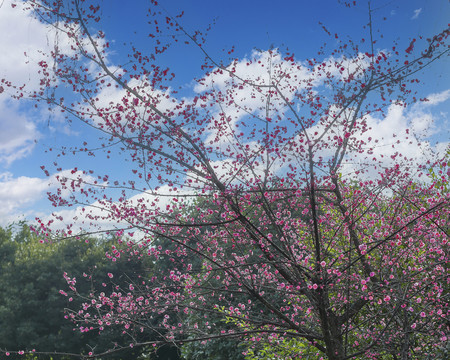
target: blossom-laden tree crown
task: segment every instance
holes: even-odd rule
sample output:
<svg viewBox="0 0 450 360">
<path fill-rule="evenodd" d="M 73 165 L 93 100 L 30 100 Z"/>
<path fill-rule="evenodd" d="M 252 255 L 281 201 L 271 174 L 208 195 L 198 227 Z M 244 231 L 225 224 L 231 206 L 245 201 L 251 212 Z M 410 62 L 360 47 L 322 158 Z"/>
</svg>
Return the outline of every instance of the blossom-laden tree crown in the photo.
<svg viewBox="0 0 450 360">
<path fill-rule="evenodd" d="M 53 51 L 40 63 L 41 89 L 30 94 L 16 87 L 18 99 L 28 96 L 97 132 L 100 138 L 98 146 L 83 144 L 72 150 L 94 156 L 101 151 L 117 166 L 122 156 L 134 164 L 125 181 L 76 167 L 70 176 L 59 178 L 60 190 L 48 195 L 54 206 L 78 206 L 74 218 L 64 218 L 61 211 L 53 220 L 41 220 L 35 230 L 50 238 L 77 236 L 76 223 L 85 232 L 109 232 L 124 237 L 130 251 L 115 250 L 107 254 L 111 259 L 122 256 L 149 256 L 161 269 L 155 275 L 108 292 L 94 290 L 79 309 L 72 309 L 67 315 L 82 332 L 101 332 L 110 327 L 118 327 L 131 336 L 128 343 L 112 345 L 111 352 L 124 347 L 146 346 L 155 349 L 164 344 L 180 345 L 229 338 L 244 341 L 248 358 L 264 357 L 270 344 L 273 350 L 269 356 L 281 358 L 376 359 L 423 359 L 444 354 L 448 330 L 448 235 L 449 201 L 446 154 L 427 153 L 427 164 L 403 153 L 405 147 L 417 144 L 414 134 L 404 135 L 409 143 L 391 141 L 387 146 L 371 132 L 378 116 L 389 116 L 420 100 L 415 93 L 421 72 L 448 55 L 448 28 L 430 38 L 400 40 L 389 48 L 377 49 L 369 5 L 367 39 L 361 42 L 340 40 L 336 34 L 336 48 L 323 47 L 317 56 L 301 62 L 287 50 L 254 51 L 244 62 L 235 58 L 223 63 L 208 53 L 205 32 L 187 32 L 182 25 L 182 15 L 170 16 L 154 0 L 149 3 L 148 45 L 144 50 L 131 46 L 127 62 L 114 65 L 109 56 L 121 47 L 108 41 L 101 29 L 102 17 L 108 9 L 87 1 L 30 1 L 26 2 L 41 20 L 52 25 L 59 37 Z M 159 61 L 177 42 L 186 42 L 204 55 L 203 76 L 197 80 L 194 93 L 183 97 L 170 85 L 176 75 Z M 77 280 L 67 275 L 70 293 L 77 293 Z M 61 221 L 68 225 L 58 232 L 52 230 L 53 224 Z M 86 357 L 103 356 L 92 350 Z"/>
</svg>

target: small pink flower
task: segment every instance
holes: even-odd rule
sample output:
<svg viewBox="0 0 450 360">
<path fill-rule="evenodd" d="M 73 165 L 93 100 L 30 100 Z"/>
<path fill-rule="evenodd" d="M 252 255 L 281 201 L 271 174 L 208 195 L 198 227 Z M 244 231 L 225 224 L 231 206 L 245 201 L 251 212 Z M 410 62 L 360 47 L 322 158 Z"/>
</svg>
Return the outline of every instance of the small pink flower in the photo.
<svg viewBox="0 0 450 360">
<path fill-rule="evenodd" d="M 415 329 L 416 327 L 416 323 L 413 323 L 411 326 L 412 329 Z"/>
<path fill-rule="evenodd" d="M 111 273 L 109 273 L 107 274 L 109 278 L 113 278 L 113 274 Z"/>
<path fill-rule="evenodd" d="M 391 298 L 389 295 L 386 295 L 384 299 L 385 302 L 389 302 Z"/>
</svg>

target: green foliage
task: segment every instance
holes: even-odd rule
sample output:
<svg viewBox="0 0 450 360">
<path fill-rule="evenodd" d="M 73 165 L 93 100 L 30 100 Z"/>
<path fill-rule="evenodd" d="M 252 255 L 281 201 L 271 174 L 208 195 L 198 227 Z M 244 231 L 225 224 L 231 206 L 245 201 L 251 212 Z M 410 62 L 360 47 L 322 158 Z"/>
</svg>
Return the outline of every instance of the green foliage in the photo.
<svg viewBox="0 0 450 360">
<path fill-rule="evenodd" d="M 316 359 L 320 358 L 319 352 L 304 340 L 294 339 L 285 339 L 278 341 L 273 341 L 270 343 L 263 343 L 256 349 L 251 348 L 247 350 L 245 360 L 291 360 L 298 359 L 300 355 L 301 358 L 306 360 L 311 359 L 317 360 Z"/>
<path fill-rule="evenodd" d="M 181 352 L 184 360 L 201 360 L 205 359 L 212 360 L 243 360 L 244 356 L 242 355 L 243 349 L 239 346 L 240 342 L 239 340 L 227 339 L 219 339 L 217 340 L 201 343 L 194 342 L 183 345 Z"/>
<path fill-rule="evenodd" d="M 437 166 L 429 168 L 429 175 L 432 181 L 434 182 L 435 188 L 440 190 L 444 193 L 448 193 L 449 189 L 450 162 L 450 146 L 443 160 L 437 164 Z"/>
<path fill-rule="evenodd" d="M 260 333 L 256 338 L 247 338 L 239 344 L 241 353 L 246 354 L 240 357 L 246 360 L 290 360 L 297 359 L 301 353 L 302 359 L 317 359 L 320 353 L 305 340 L 297 338 L 289 338 L 287 333 L 283 339 L 277 334 L 268 332 L 267 337 L 263 337 Z M 224 321 L 228 324 L 233 324 L 238 328 L 245 330 L 253 330 L 252 325 L 243 318 L 240 319 L 235 316 L 225 316 Z M 225 307 L 218 308 L 218 312 L 225 314 L 229 313 Z M 266 327 L 269 332 L 269 327 Z"/>
<path fill-rule="evenodd" d="M 244 360 L 243 352 L 246 348 L 242 346 L 242 339 L 223 338 L 200 342 L 197 341 L 184 344 L 181 349 L 181 354 L 184 360 L 199 360 L 203 359 L 214 360 Z M 231 328 L 229 324 L 233 323 L 233 319 L 226 319 L 221 321 L 224 309 L 220 309 L 217 313 L 217 317 L 212 315 L 208 318 L 208 322 L 216 322 L 215 330 L 217 331 L 219 325 L 221 330 L 225 331 Z M 203 329 L 207 328 L 207 322 L 204 317 L 193 315 L 195 314 L 189 314 L 185 320 L 191 324 L 197 324 L 198 328 Z M 220 326 L 222 321 L 223 326 Z"/>
<path fill-rule="evenodd" d="M 15 236 L 12 227 L 5 229 L 0 228 L 0 349 L 13 350 L 30 350 L 35 349 L 42 352 L 87 353 L 94 347 L 96 354 L 114 347 L 115 342 L 123 343 L 129 340 L 118 330 L 106 329 L 101 336 L 95 332 L 84 334 L 74 329 L 74 324 L 64 318 L 64 309 L 68 307 L 78 309 L 83 299 L 75 297 L 71 299 L 60 294 L 60 290 L 67 290 L 67 284 L 63 276 L 64 271 L 78 280 L 77 287 L 80 295 L 86 295 L 93 289 L 103 289 L 108 290 L 111 286 L 107 273 L 118 274 L 114 278 L 115 284 L 123 286 L 138 279 L 138 274 L 149 274 L 151 265 L 145 258 L 119 258 L 114 262 L 105 257 L 105 252 L 111 249 L 112 241 L 89 239 L 68 239 L 53 244 L 43 243 L 31 232 L 26 224 L 20 224 Z M 143 349 L 130 350 L 108 356 L 108 358 L 133 359 L 140 355 Z M 55 360 L 65 358 L 60 355 L 38 355 L 39 359 Z M 9 358 L 13 359 L 15 355 L 11 354 Z"/>
</svg>

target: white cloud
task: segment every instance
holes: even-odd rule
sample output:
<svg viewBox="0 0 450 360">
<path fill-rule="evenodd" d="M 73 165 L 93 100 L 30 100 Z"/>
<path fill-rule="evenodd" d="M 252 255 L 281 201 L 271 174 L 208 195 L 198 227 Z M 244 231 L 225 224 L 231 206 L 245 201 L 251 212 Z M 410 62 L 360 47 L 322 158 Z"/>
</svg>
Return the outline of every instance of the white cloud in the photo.
<svg viewBox="0 0 450 360">
<path fill-rule="evenodd" d="M 450 143 L 442 139 L 442 125 L 446 120 L 446 115 L 432 107 L 434 107 L 450 99 L 450 89 L 439 93 L 431 94 L 426 98 L 430 101 L 420 102 L 406 108 L 403 104 L 394 104 L 389 107 L 387 113 L 382 117 L 373 114 L 365 116 L 364 120 L 367 131 L 363 133 L 359 132 L 351 137 L 341 172 L 353 176 L 364 169 L 367 175 L 373 179 L 378 178 L 377 173 L 385 168 L 398 164 L 409 167 L 411 172 L 430 161 L 443 157 Z M 331 107 L 329 117 L 307 129 L 308 136 L 314 141 L 318 141 L 314 149 L 314 155 L 316 160 L 320 158 L 327 160 L 332 158 L 335 154 L 337 141 L 344 138 L 346 128 L 342 125 L 349 122 L 344 120 L 353 117 L 353 109 L 349 108 L 339 118 L 335 118 L 337 109 Z M 299 148 L 294 148 L 294 154 L 301 154 L 300 134 L 293 143 L 299 144 Z M 336 120 L 334 126 L 330 126 L 331 117 Z M 297 156 L 299 166 L 304 158 Z M 322 136 L 326 128 L 327 135 Z M 357 124 L 363 124 L 361 119 Z M 359 148 L 361 140 L 363 144 Z"/>
<path fill-rule="evenodd" d="M 437 114 L 431 111 L 430 107 L 450 99 L 450 90 L 439 93 L 428 96 L 429 102 L 418 103 L 409 108 L 405 108 L 402 104 L 390 105 L 385 118 L 378 118 L 368 115 L 366 119 L 368 130 L 360 139 L 366 142 L 366 152 L 362 154 L 355 153 L 347 158 L 346 173 L 353 173 L 367 166 L 369 175 L 374 173 L 375 167 L 379 170 L 400 163 L 410 168 L 411 174 L 416 169 L 434 159 L 442 158 L 450 145 L 449 141 L 439 141 L 433 145 L 432 141 L 433 135 L 437 134 L 436 123 L 442 121 Z"/>
<path fill-rule="evenodd" d="M 450 98 L 450 89 L 449 89 L 439 93 L 434 93 L 427 96 L 427 101 L 418 103 L 418 106 L 423 107 L 436 105 L 446 101 Z"/>
<path fill-rule="evenodd" d="M 111 114 L 109 120 L 113 118 L 118 121 L 113 126 L 117 129 L 119 125 L 124 126 L 124 130 L 128 130 L 125 126 L 128 123 L 134 123 L 135 127 L 139 128 L 139 124 L 144 124 L 149 121 L 149 115 L 148 108 L 143 102 L 134 103 L 135 97 L 126 90 L 122 88 L 118 88 L 114 86 L 113 81 L 105 83 L 98 93 L 96 104 L 97 109 L 102 109 Z M 171 113 L 178 106 L 178 101 L 170 95 L 170 89 L 163 91 L 155 89 L 149 94 L 149 82 L 148 78 L 135 79 L 135 77 L 126 84 L 145 98 L 150 97 L 150 101 L 155 105 L 158 110 L 165 114 Z M 91 117 L 96 127 L 104 124 L 104 119 L 95 115 Z M 90 108 L 85 110 L 90 112 Z"/>
<path fill-rule="evenodd" d="M 37 63 L 42 57 L 39 51 L 48 48 L 48 28 L 31 17 L 29 10 L 24 10 L 24 3 L 5 0 L 0 8 L 0 47 L 2 51 L 0 58 L 0 79 L 5 79 L 15 85 L 21 86 L 25 84 L 32 90 L 36 90 L 39 85 L 39 79 L 35 75 L 39 69 Z M 4 90 L 0 95 L 0 162 L 10 165 L 13 161 L 29 155 L 34 146 L 34 141 L 38 139 L 40 135 L 35 125 L 21 110 L 18 103 L 8 97 L 15 92 L 4 84 L 0 84 Z M 14 8 L 10 5 L 14 3 L 18 6 Z"/>
<path fill-rule="evenodd" d="M 40 86 L 40 78 L 37 74 L 41 69 L 38 63 L 43 60 L 49 63 L 50 68 L 55 65 L 50 53 L 57 48 L 60 54 L 67 55 L 74 55 L 76 50 L 75 40 L 66 36 L 67 28 L 71 24 L 65 24 L 65 32 L 57 32 L 55 28 L 59 26 L 56 22 L 54 26 L 39 20 L 35 15 L 29 4 L 25 1 L 9 0 L 3 0 L 0 4 L 0 43 L 2 54 L 0 58 L 0 78 L 4 77 L 14 85 L 20 86 L 26 84 L 27 89 L 32 90 L 37 90 Z M 81 44 L 88 52 L 92 53 L 93 49 L 89 42 L 81 40 Z M 97 43 L 101 46 L 105 41 L 102 39 L 96 39 Z"/>
<path fill-rule="evenodd" d="M 89 232 L 93 233 L 97 231 L 115 229 L 126 227 L 126 223 L 113 219 L 108 216 L 108 207 L 96 201 L 87 206 L 76 206 L 69 208 L 64 208 L 54 212 L 51 214 L 43 214 L 40 218 L 43 223 L 49 225 L 49 229 L 55 232 L 62 231 L 71 235 Z"/>
<path fill-rule="evenodd" d="M 214 103 L 216 107 L 208 112 L 209 121 L 204 142 L 208 146 L 213 144 L 222 150 L 230 146 L 236 146 L 235 136 L 245 127 L 250 134 L 251 128 L 263 129 L 266 117 L 280 119 L 275 121 L 278 124 L 291 115 L 286 115 L 290 111 L 287 102 L 295 103 L 294 107 L 304 107 L 304 101 L 320 91 L 326 96 L 327 89 L 320 88 L 325 80 L 334 77 L 336 81 L 341 81 L 345 82 L 350 79 L 360 79 L 364 74 L 364 70 L 371 64 L 368 58 L 363 52 L 352 58 L 342 56 L 339 58 L 329 57 L 311 67 L 299 60 L 283 58 L 282 54 L 277 49 L 270 51 L 253 51 L 251 55 L 229 65 L 226 71 L 222 69 L 215 69 L 195 86 L 194 91 L 201 93 L 206 92 L 207 96 L 202 97 L 197 104 L 198 108 L 210 109 L 209 104 Z M 284 98 L 273 88 L 267 86 L 275 84 Z M 309 88 L 302 95 L 297 98 L 305 88 Z M 243 147 L 248 143 L 242 143 Z"/>
<path fill-rule="evenodd" d="M 414 10 L 414 14 L 411 18 L 411 20 L 414 20 L 418 18 L 422 11 L 422 8 L 418 8 L 420 9 L 416 9 Z"/>
<path fill-rule="evenodd" d="M 29 209 L 39 201 L 45 198 L 47 192 L 56 190 L 57 188 L 61 188 L 59 179 L 67 179 L 66 183 L 66 187 L 61 189 L 60 195 L 62 199 L 68 199 L 70 194 L 79 192 L 81 188 L 87 186 L 83 183 L 93 183 L 94 178 L 88 175 L 83 174 L 80 170 L 74 171 L 75 170 L 66 169 L 44 178 L 20 176 L 15 178 L 10 172 L 0 173 L 0 202 L 2 205 L 0 208 L 0 226 L 16 220 L 24 215 L 33 218 L 36 212 Z M 71 180 L 73 180 L 75 185 L 79 183 L 79 187 L 71 188 Z"/>
<path fill-rule="evenodd" d="M 11 173 L 2 173 L 0 176 L 0 202 L 2 205 L 0 208 L 0 226 L 15 220 L 21 216 L 30 212 L 28 211 L 24 212 L 25 209 L 44 197 L 45 191 L 48 191 L 49 187 L 48 179 L 36 178 L 21 176 L 16 178 L 15 179 Z"/>
<path fill-rule="evenodd" d="M 414 136 L 415 136 L 419 139 L 426 139 L 439 132 L 442 136 L 442 132 L 446 130 L 448 134 L 448 128 L 441 126 L 447 121 L 447 114 L 440 112 L 439 118 L 431 112 L 432 108 L 449 100 L 450 98 L 450 89 L 437 93 L 430 94 L 426 97 L 427 101 L 422 101 L 413 105 L 408 115 L 410 119 L 410 126 Z"/>
<path fill-rule="evenodd" d="M 209 111 L 207 116 L 211 118 L 206 129 L 206 137 L 204 141 L 208 146 L 212 144 L 223 149 L 235 142 L 236 128 L 241 121 L 248 130 L 256 123 L 256 127 L 260 126 L 266 117 L 270 118 L 282 114 L 287 107 L 286 103 L 273 88 L 266 87 L 275 83 L 287 101 L 291 101 L 297 92 L 301 89 L 316 82 L 315 75 L 302 63 L 293 59 L 285 60 L 277 49 L 271 51 L 253 51 L 251 55 L 238 61 L 233 62 L 227 67 L 227 71 L 220 69 L 215 69 L 194 87 L 194 91 L 198 93 L 207 92 L 208 96 L 203 96 L 196 105 L 200 110 L 205 109 Z M 213 108 L 208 105 L 215 104 Z"/>
<path fill-rule="evenodd" d="M 34 146 L 34 141 L 42 137 L 37 128 L 36 124 L 43 119 L 48 118 L 49 114 L 46 109 L 34 110 L 33 114 L 25 111 L 23 99 L 29 94 L 40 89 L 40 83 L 42 71 L 39 61 L 46 61 L 49 65 L 50 72 L 55 63 L 49 54 L 57 45 L 59 53 L 69 55 L 75 51 L 70 47 L 75 41 L 66 37 L 65 33 L 58 34 L 53 26 L 40 21 L 35 17 L 26 1 L 4 0 L 0 2 L 0 48 L 2 52 L 0 59 L 0 162 L 9 165 L 14 161 L 30 154 Z M 56 131 L 68 132 L 67 126 L 61 124 L 61 120 L 58 115 L 52 114 L 52 118 L 59 122 Z M 18 101 L 11 100 L 11 96 L 23 96 L 20 105 Z M 92 51 L 90 44 L 85 44 L 85 49 Z M 105 40 L 101 39 L 97 41 L 101 44 Z"/>
<path fill-rule="evenodd" d="M 40 134 L 35 124 L 28 119 L 25 115 L 21 114 L 18 103 L 4 97 L 0 97 L 0 162 L 8 165 L 18 159 L 25 157 L 33 150 L 36 140 L 40 138 Z"/>
<path fill-rule="evenodd" d="M 56 211 L 51 214 L 42 214 L 41 219 L 44 224 L 50 223 L 49 229 L 56 234 L 58 232 L 68 233 L 72 235 L 83 233 L 115 232 L 124 229 L 128 229 L 126 233 L 134 233 L 134 239 L 137 241 L 148 237 L 143 229 L 151 229 L 156 218 L 162 221 L 162 215 L 166 213 L 170 214 L 175 207 L 190 200 L 196 194 L 191 190 L 176 190 L 165 184 L 156 191 L 150 192 L 143 192 L 119 201 L 105 201 L 99 200 L 83 206 L 76 206 Z"/>
<path fill-rule="evenodd" d="M 0 78 L 4 78 L 16 85 L 28 84 L 26 85 L 35 90 L 39 87 L 39 78 L 35 75 L 39 69 L 37 63 L 41 60 L 43 56 L 39 51 L 44 51 L 49 48 L 49 31 L 47 26 L 34 19 L 31 15 L 31 11 L 25 9 L 25 3 L 6 0 L 1 2 L 0 13 L 0 46 L 2 50 L 2 55 L 0 58 Z M 10 5 L 16 4 L 15 9 Z"/>
</svg>

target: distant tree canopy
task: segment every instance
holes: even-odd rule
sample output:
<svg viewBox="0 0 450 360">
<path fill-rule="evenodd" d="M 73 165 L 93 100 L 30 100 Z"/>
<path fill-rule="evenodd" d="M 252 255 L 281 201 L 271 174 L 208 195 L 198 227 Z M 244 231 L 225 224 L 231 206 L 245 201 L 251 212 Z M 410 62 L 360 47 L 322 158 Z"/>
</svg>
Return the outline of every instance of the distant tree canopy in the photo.
<svg viewBox="0 0 450 360">
<path fill-rule="evenodd" d="M 151 275 L 152 265 L 148 258 L 124 256 L 120 257 L 120 247 L 113 260 L 105 256 L 106 251 L 111 253 L 112 240 L 84 239 L 67 239 L 57 243 L 41 243 L 40 239 L 31 232 L 26 224 L 20 224 L 19 230 L 14 235 L 13 226 L 0 229 L 0 348 L 7 350 L 23 349 L 29 351 L 36 349 L 41 352 L 80 353 L 88 353 L 91 347 L 99 352 L 114 348 L 116 342 L 121 343 L 129 338 L 118 329 L 109 330 L 100 337 L 95 332 L 81 333 L 77 328 L 74 332 L 74 324 L 64 318 L 64 309 L 68 307 L 75 308 L 81 305 L 84 297 L 96 289 L 107 291 L 111 290 L 112 286 L 127 287 L 127 283 L 137 282 L 140 276 Z M 80 296 L 72 299 L 59 292 L 67 289 L 67 283 L 63 276 L 65 272 L 76 279 Z M 136 359 L 146 348 L 124 350 L 113 354 L 107 358 Z M 64 355 L 40 355 L 38 359 L 63 359 Z M 107 274 L 112 274 L 113 279 L 108 278 Z M 9 358 L 15 358 L 12 353 Z"/>
</svg>

